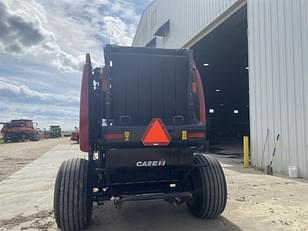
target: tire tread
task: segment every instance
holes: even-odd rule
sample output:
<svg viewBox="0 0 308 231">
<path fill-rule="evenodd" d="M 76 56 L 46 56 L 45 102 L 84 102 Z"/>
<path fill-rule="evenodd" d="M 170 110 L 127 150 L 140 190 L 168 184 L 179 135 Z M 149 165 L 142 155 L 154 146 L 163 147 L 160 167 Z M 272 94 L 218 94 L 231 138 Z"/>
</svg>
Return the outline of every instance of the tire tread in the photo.
<svg viewBox="0 0 308 231">
<path fill-rule="evenodd" d="M 196 202 L 196 200 L 193 204 L 187 203 L 188 207 L 192 213 L 198 217 L 203 218 L 213 218 L 217 216 L 223 212 L 225 208 L 226 204 L 227 196 L 227 190 L 225 178 L 223 170 L 219 162 L 213 157 L 207 154 L 197 153 L 194 157 L 194 164 L 198 166 L 193 172 L 192 177 L 200 177 L 200 182 L 198 182 L 197 186 L 201 193 L 199 196 L 200 201 Z"/>
<path fill-rule="evenodd" d="M 88 161 L 83 159 L 76 158 L 63 162 L 58 172 L 56 180 L 54 195 L 54 210 L 55 218 L 58 228 L 61 228 L 63 230 L 75 231 L 84 229 L 89 225 L 91 217 L 92 211 L 92 203 L 91 192 L 92 188 L 88 181 L 89 173 Z"/>
</svg>

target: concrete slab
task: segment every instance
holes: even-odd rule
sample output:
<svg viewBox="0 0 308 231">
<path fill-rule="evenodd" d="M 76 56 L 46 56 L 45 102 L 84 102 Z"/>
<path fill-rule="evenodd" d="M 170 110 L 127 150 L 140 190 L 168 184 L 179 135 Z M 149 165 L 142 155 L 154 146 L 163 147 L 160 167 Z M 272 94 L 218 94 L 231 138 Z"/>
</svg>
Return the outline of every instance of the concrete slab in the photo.
<svg viewBox="0 0 308 231">
<path fill-rule="evenodd" d="M 0 220 L 5 220 L 21 214 L 27 216 L 43 210 L 48 211 L 52 209 L 54 182 L 59 167 L 64 160 L 76 157 L 81 157 L 82 159 L 85 155 L 80 152 L 78 145 L 67 144 L 63 145 L 61 144 L 52 149 L 11 176 L 1 182 L 0 183 Z"/>
</svg>

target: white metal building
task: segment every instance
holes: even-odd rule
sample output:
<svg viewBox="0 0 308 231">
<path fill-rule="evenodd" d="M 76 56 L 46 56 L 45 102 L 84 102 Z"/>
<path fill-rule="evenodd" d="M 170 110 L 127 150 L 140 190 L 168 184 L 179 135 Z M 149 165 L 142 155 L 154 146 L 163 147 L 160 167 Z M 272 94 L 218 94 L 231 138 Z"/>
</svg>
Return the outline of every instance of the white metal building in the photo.
<svg viewBox="0 0 308 231">
<path fill-rule="evenodd" d="M 134 39 L 133 46 L 148 46 L 166 48 L 179 48 L 188 47 L 193 49 L 195 61 L 201 73 L 205 87 L 207 106 L 208 125 L 213 127 L 213 137 L 221 135 L 237 136 L 248 133 L 250 137 L 250 147 L 252 163 L 259 167 L 266 167 L 270 161 L 276 136 L 280 134 L 276 155 L 273 166 L 275 173 L 287 174 L 289 165 L 297 166 L 300 176 L 308 179 L 308 0 L 154 0 L 143 13 Z"/>
</svg>

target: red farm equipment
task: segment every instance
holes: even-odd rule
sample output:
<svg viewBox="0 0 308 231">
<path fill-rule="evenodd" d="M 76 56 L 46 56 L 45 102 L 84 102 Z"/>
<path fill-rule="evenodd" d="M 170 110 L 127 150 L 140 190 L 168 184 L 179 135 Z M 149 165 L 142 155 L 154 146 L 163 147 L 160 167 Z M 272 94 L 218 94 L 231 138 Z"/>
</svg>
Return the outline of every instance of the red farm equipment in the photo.
<svg viewBox="0 0 308 231">
<path fill-rule="evenodd" d="M 30 140 L 31 141 L 38 141 L 40 137 L 39 132 L 33 125 L 33 121 L 31 120 L 27 120 L 22 119 L 18 120 L 11 120 L 11 122 L 3 123 L 3 128 L 0 130 L 3 135 L 4 142 L 8 142 L 9 141 L 14 142 Z"/>
<path fill-rule="evenodd" d="M 89 154 L 87 159 L 73 159 L 63 162 L 58 173 L 55 186 L 54 203 L 54 212 L 57 225 L 63 230 L 82 230 L 90 224 L 93 202 L 103 206 L 105 201 L 113 201 L 116 208 L 121 208 L 123 202 L 162 199 L 173 204 L 181 205 L 185 203 L 191 213 L 200 218 L 214 218 L 224 211 L 227 199 L 227 188 L 223 171 L 218 161 L 210 155 L 204 153 L 206 138 L 205 102 L 201 78 L 197 69 L 194 65 L 192 51 L 188 49 L 168 49 L 125 47 L 108 45 L 104 47 L 105 64 L 103 68 L 92 68 L 90 56 L 86 54 L 86 63 L 83 70 L 80 109 L 80 149 Z"/>
<path fill-rule="evenodd" d="M 76 130 L 71 133 L 71 140 L 73 141 L 77 141 L 75 142 L 79 143 L 79 130 L 76 126 L 75 129 Z"/>
</svg>

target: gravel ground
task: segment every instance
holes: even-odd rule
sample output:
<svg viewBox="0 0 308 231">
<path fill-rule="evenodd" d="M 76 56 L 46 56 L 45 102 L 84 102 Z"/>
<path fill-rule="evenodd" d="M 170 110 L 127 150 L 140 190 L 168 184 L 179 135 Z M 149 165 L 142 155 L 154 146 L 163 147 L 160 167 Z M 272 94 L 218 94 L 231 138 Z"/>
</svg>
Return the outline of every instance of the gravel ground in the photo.
<svg viewBox="0 0 308 231">
<path fill-rule="evenodd" d="M 87 230 L 112 230 L 127 231 L 132 230 L 137 231 L 176 230 L 180 231 L 201 230 L 217 231 L 222 230 L 231 230 L 235 231 L 244 230 L 302 230 L 308 230 L 308 181 L 300 179 L 292 179 L 281 176 L 270 176 L 253 169 L 243 169 L 238 160 L 224 156 L 218 156 L 219 160 L 223 165 L 228 185 L 228 201 L 226 209 L 223 214 L 216 219 L 208 220 L 197 219 L 188 212 L 185 205 L 179 206 L 172 206 L 162 201 L 127 202 L 120 211 L 115 209 L 111 202 L 106 202 L 104 206 L 94 206 L 92 225 Z M 78 152 L 78 145 L 62 144 L 54 148 L 13 175 L 0 183 L 0 230 L 56 230 L 52 208 L 54 180 L 58 168 L 61 162 L 66 159 L 76 157 L 84 158 L 85 154 Z"/>
<path fill-rule="evenodd" d="M 70 142 L 69 138 L 62 138 L 60 139 L 44 139 L 37 142 L 24 142 L 0 144 L 0 182 L 20 169 L 29 163 L 36 159 L 49 150 L 57 145 L 62 143 L 66 143 Z"/>
</svg>

